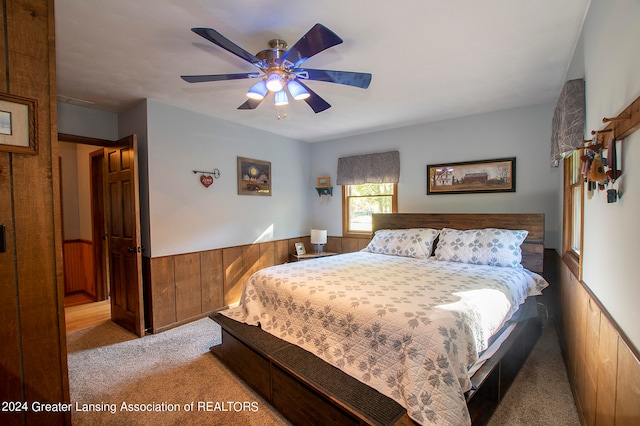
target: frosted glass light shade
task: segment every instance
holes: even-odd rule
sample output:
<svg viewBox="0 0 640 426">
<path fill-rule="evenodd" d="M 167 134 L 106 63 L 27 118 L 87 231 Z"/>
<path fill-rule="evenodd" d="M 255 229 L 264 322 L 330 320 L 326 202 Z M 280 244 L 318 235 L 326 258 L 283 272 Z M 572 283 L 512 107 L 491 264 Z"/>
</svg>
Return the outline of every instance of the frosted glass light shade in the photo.
<svg viewBox="0 0 640 426">
<path fill-rule="evenodd" d="M 276 91 L 274 101 L 276 106 L 288 105 L 288 97 L 285 90 L 281 90 L 277 92 Z"/>
<path fill-rule="evenodd" d="M 263 100 L 266 95 L 268 91 L 265 80 L 260 80 L 260 81 L 252 86 L 247 93 L 247 97 L 252 98 L 250 99 Z"/>
<path fill-rule="evenodd" d="M 296 100 L 302 100 L 307 99 L 310 95 L 308 91 L 298 82 L 294 80 L 290 80 L 287 84 L 287 87 L 292 97 Z"/>
<path fill-rule="evenodd" d="M 266 86 L 270 91 L 274 92 L 278 92 L 282 90 L 284 86 L 283 80 L 282 79 L 280 75 L 276 73 L 272 73 L 267 77 Z"/>
<path fill-rule="evenodd" d="M 327 242 L 327 230 L 323 230 L 313 229 L 311 231 L 310 240 L 311 244 L 317 245 L 320 244 L 326 244 Z"/>
</svg>

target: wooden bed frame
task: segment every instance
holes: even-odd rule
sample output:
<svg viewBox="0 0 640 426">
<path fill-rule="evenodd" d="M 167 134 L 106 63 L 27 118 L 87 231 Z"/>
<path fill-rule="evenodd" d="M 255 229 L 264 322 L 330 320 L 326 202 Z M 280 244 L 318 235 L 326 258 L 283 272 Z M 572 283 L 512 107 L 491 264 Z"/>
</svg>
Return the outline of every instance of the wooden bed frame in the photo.
<svg viewBox="0 0 640 426">
<path fill-rule="evenodd" d="M 244 381 L 294 424 L 407 425 L 415 424 L 399 404 L 323 361 L 307 351 L 273 336 L 257 327 L 237 322 L 216 313 L 211 318 L 222 326 L 222 344 L 211 347 L 211 352 Z M 472 376 L 472 381 L 478 388 L 467 392 L 466 399 L 473 425 L 486 424 L 531 351 L 541 333 L 541 323 L 538 315 L 519 323 L 497 352 Z M 522 246 L 524 267 L 540 274 L 543 268 L 544 214 L 374 214 L 373 219 L 373 230 L 384 229 L 430 228 L 478 229 L 491 227 L 516 230 L 523 229 L 530 231 Z"/>
</svg>

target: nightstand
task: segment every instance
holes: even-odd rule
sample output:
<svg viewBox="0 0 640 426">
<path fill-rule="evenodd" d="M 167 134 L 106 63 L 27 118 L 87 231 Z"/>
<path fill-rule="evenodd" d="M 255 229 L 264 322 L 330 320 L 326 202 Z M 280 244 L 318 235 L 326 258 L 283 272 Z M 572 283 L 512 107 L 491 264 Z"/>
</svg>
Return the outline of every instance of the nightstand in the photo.
<svg viewBox="0 0 640 426">
<path fill-rule="evenodd" d="M 311 259 L 329 256 L 337 255 L 339 253 L 331 252 L 323 252 L 321 253 L 307 253 L 300 255 L 294 254 L 290 254 L 289 259 L 293 262 L 301 261 Z"/>
</svg>

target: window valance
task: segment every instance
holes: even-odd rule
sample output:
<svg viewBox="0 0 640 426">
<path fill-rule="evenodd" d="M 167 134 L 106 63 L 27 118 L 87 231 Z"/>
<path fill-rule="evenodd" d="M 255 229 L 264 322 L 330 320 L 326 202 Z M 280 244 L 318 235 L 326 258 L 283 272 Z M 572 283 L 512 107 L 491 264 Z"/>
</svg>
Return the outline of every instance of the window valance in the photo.
<svg viewBox="0 0 640 426">
<path fill-rule="evenodd" d="M 568 80 L 563 87 L 554 113 L 552 124 L 551 147 L 551 163 L 552 167 L 558 167 L 560 160 L 569 153 L 581 146 L 584 138 L 585 126 L 585 90 L 584 79 Z"/>
<path fill-rule="evenodd" d="M 400 168 L 399 151 L 388 152 L 344 157 L 338 158 L 337 185 L 351 185 L 367 183 L 397 183 L 399 179 Z"/>
</svg>

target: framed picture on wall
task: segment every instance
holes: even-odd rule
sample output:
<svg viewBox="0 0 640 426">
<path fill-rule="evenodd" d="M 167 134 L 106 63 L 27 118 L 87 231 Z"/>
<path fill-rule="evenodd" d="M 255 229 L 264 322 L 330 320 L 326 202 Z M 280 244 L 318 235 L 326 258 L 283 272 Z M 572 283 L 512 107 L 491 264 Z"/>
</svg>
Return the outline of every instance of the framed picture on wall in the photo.
<svg viewBox="0 0 640 426">
<path fill-rule="evenodd" d="M 25 98 L 4 93 L 0 93 L 0 151 L 28 154 L 37 154 L 37 139 L 36 135 L 37 129 L 37 101 L 34 99 Z"/>
<path fill-rule="evenodd" d="M 474 193 L 515 192 L 516 176 L 515 169 L 517 160 L 513 157 L 497 159 L 427 165 L 427 194 L 451 194 Z"/>
<path fill-rule="evenodd" d="M 252 159 L 237 156 L 238 190 L 238 195 L 252 195 L 271 196 L 271 162 Z"/>
<path fill-rule="evenodd" d="M 322 177 L 318 177 L 316 187 L 324 188 L 326 187 L 330 187 L 331 185 L 330 177 L 328 176 L 324 176 Z"/>
</svg>

